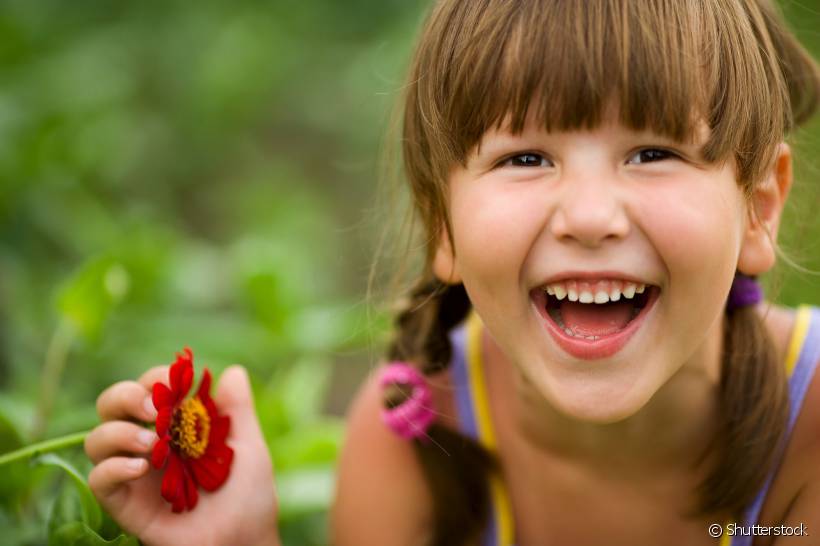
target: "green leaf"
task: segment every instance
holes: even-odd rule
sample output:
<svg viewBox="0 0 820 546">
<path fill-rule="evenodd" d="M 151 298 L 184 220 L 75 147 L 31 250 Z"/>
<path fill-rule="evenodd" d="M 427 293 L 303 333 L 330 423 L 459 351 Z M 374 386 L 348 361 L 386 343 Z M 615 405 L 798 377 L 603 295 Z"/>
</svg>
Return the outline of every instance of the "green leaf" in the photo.
<svg viewBox="0 0 820 546">
<path fill-rule="evenodd" d="M 2 406 L 0 406 L 0 453 L 4 453 L 12 451 L 22 446 L 23 444 L 21 434 L 15 426 L 11 419 L 8 418 Z"/>
<path fill-rule="evenodd" d="M 95 531 L 99 530 L 102 522 L 102 517 L 101 510 L 98 504 L 86 482 L 85 478 L 68 461 L 53 453 L 48 453 L 33 460 L 33 464 L 52 465 L 62 468 L 72 479 L 76 488 L 80 501 L 82 521 Z"/>
<path fill-rule="evenodd" d="M 22 495 L 29 490 L 33 478 L 27 470 L 27 466 L 24 460 L 9 464 L 0 466 L 0 506 L 9 506 Z M 20 433 L 6 414 L 3 408 L 0 404 L 0 453 L 7 453 L 22 447 L 23 443 Z"/>
<path fill-rule="evenodd" d="M 69 543 L 73 543 L 73 539 L 65 529 L 76 526 L 74 524 L 82 524 L 82 507 L 75 491 L 65 483 L 60 487 L 50 511 L 48 521 L 48 533 L 49 545 L 57 545 Z"/>
<path fill-rule="evenodd" d="M 14 511 L 14 506 L 25 502 L 37 480 L 37 476 L 31 472 L 25 461 L 17 461 L 0 466 L 0 508 L 5 508 Z"/>
<path fill-rule="evenodd" d="M 98 340 L 102 327 L 112 310 L 125 296 L 129 290 L 130 278 L 128 272 L 120 262 L 110 257 L 100 257 L 89 261 L 64 284 L 58 296 L 58 308 L 62 315 L 80 332 L 89 340 Z"/>
<path fill-rule="evenodd" d="M 105 545 L 122 546 L 140 546 L 138 539 L 133 536 L 122 534 L 111 540 L 107 540 L 103 538 L 84 523 L 80 521 L 64 523 L 54 530 L 49 536 L 49 546 L 101 546 Z"/>
</svg>

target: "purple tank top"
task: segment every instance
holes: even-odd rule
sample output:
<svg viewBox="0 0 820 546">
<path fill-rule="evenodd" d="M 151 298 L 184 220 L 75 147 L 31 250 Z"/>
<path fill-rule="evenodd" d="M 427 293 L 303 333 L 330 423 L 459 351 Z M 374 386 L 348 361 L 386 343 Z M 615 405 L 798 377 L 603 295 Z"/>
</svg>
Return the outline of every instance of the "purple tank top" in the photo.
<svg viewBox="0 0 820 546">
<path fill-rule="evenodd" d="M 786 445 L 793 430 L 809 385 L 813 377 L 820 355 L 820 308 L 800 306 L 808 312 L 803 339 L 795 341 L 794 337 L 801 325 L 800 312 L 795 323 L 792 342 L 802 343 L 793 369 L 788 381 L 790 408 L 786 432 Z M 479 437 L 466 357 L 467 337 L 466 321 L 449 333 L 454 355 L 451 362 L 456 405 L 461 431 L 478 442 Z M 760 512 L 783 455 L 781 451 L 766 480 L 754 500 L 745 512 L 743 525 L 748 527 L 757 523 Z M 482 546 L 502 546 L 497 541 L 498 511 L 495 506 L 491 512 L 491 516 L 481 542 Z M 731 542 L 731 546 L 751 546 L 753 537 L 736 535 Z"/>
</svg>

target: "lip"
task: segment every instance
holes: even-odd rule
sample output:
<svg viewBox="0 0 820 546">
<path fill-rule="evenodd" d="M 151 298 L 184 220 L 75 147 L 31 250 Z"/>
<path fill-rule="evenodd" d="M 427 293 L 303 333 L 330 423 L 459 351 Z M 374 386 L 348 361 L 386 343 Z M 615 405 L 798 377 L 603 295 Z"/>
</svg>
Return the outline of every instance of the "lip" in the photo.
<svg viewBox="0 0 820 546">
<path fill-rule="evenodd" d="M 627 273 L 612 270 L 593 272 L 587 270 L 579 271 L 566 271 L 554 274 L 541 281 L 542 282 L 536 286 L 541 287 L 549 284 L 567 280 L 585 280 L 589 281 L 608 280 L 621 280 L 634 283 L 650 285 L 654 284 L 638 277 Z"/>
<path fill-rule="evenodd" d="M 543 325 L 558 345 L 566 352 L 576 358 L 586 360 L 594 360 L 608 358 L 619 352 L 637 332 L 644 323 L 659 299 L 660 289 L 655 286 L 648 287 L 650 291 L 646 304 L 635 318 L 630 321 L 626 328 L 616 333 L 602 337 L 596 340 L 590 340 L 569 336 L 550 318 L 546 309 L 546 295 L 541 289 L 531 291 L 531 302 L 539 316 Z"/>
</svg>

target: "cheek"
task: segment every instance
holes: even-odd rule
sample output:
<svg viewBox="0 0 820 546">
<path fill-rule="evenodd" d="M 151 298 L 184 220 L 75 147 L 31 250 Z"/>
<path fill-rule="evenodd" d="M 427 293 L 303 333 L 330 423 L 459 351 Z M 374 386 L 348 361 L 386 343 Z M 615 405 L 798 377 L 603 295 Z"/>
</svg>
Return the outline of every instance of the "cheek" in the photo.
<svg viewBox="0 0 820 546">
<path fill-rule="evenodd" d="M 724 187 L 728 181 L 707 180 L 695 184 L 670 186 L 667 190 L 648 193 L 639 216 L 649 225 L 660 251 L 669 264 L 695 271 L 701 270 L 713 263 L 729 260 L 736 261 L 740 246 L 742 204 L 739 191 Z"/>
<path fill-rule="evenodd" d="M 495 281 L 505 280 L 497 286 L 515 286 L 515 282 L 528 251 L 541 229 L 544 209 L 532 196 L 526 184 L 497 184 L 492 181 L 477 181 L 473 187 L 455 188 L 451 196 L 451 203 L 456 257 L 466 284 L 488 287 Z"/>
<path fill-rule="evenodd" d="M 671 305 L 686 307 L 686 316 L 705 317 L 722 311 L 722 302 L 735 272 L 740 246 L 742 227 L 742 196 L 731 179 L 713 178 L 682 185 L 674 185 L 665 190 L 651 193 L 642 201 L 642 209 L 639 213 L 645 229 L 649 232 L 656 250 L 666 265 L 670 281 Z"/>
</svg>

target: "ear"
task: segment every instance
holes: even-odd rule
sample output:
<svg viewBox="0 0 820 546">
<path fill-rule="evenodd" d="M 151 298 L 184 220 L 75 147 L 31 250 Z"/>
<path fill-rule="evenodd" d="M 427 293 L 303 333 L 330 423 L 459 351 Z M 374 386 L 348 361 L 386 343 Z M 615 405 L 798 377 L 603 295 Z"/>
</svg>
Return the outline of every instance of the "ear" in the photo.
<svg viewBox="0 0 820 546">
<path fill-rule="evenodd" d="M 753 191 L 752 201 L 748 210 L 748 216 L 737 267 L 740 272 L 749 275 L 758 275 L 772 269 L 776 257 L 774 244 L 776 240 L 782 212 L 793 181 L 791 149 L 787 144 L 781 142 L 771 174 Z"/>
<path fill-rule="evenodd" d="M 461 276 L 458 270 L 457 263 L 446 223 L 441 226 L 439 239 L 434 257 L 432 266 L 433 272 L 438 279 L 447 284 L 458 284 L 462 282 Z"/>
</svg>

